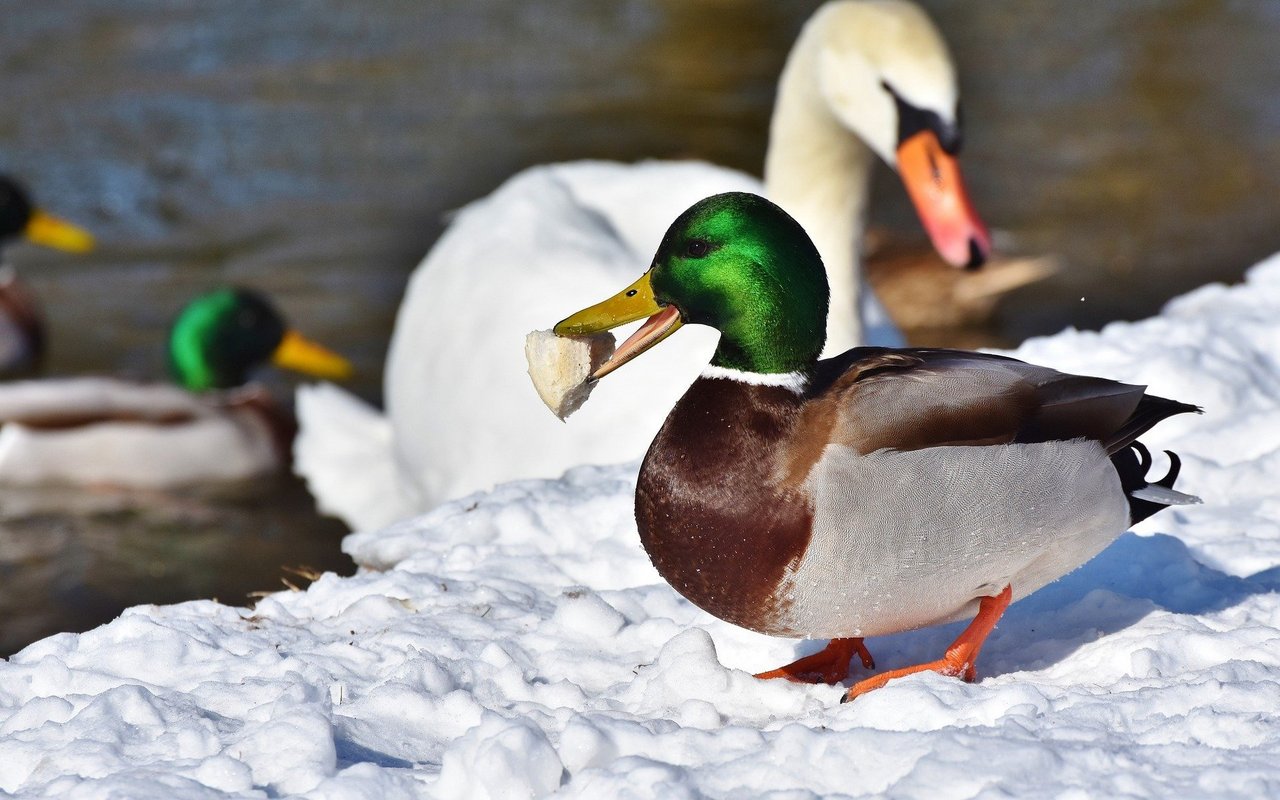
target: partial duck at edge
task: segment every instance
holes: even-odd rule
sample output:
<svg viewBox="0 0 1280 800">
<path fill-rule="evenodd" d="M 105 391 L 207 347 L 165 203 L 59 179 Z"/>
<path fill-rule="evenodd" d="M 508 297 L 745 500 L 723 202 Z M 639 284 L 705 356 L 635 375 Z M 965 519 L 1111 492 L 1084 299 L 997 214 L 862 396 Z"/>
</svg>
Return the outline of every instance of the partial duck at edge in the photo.
<svg viewBox="0 0 1280 800">
<path fill-rule="evenodd" d="M 15 268 L 0 262 L 0 378 L 27 376 L 37 371 L 44 356 L 45 338 L 44 317 L 34 293 L 19 277 Z M 78 254 L 87 253 L 94 248 L 94 237 L 83 229 L 51 214 L 37 206 L 22 185 L 10 175 L 0 175 L 0 248 L 20 240 L 45 247 Z"/>
</svg>

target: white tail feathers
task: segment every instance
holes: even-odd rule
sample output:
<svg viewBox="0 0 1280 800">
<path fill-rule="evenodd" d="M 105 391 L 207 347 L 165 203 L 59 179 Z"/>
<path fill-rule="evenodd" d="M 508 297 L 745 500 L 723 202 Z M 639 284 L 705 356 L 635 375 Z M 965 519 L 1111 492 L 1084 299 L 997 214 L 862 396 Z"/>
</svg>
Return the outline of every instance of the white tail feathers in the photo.
<svg viewBox="0 0 1280 800">
<path fill-rule="evenodd" d="M 417 513 L 417 506 L 398 470 L 389 420 L 377 410 L 348 392 L 328 383 L 299 387 L 296 399 L 299 433 L 294 445 L 294 471 L 305 480 L 321 511 L 338 517 L 355 530 L 373 530 Z"/>
<path fill-rule="evenodd" d="M 1130 492 L 1130 496 L 1139 499 L 1164 505 L 1188 505 L 1199 504 L 1203 502 L 1201 498 L 1156 484 L 1150 484 Z"/>
</svg>

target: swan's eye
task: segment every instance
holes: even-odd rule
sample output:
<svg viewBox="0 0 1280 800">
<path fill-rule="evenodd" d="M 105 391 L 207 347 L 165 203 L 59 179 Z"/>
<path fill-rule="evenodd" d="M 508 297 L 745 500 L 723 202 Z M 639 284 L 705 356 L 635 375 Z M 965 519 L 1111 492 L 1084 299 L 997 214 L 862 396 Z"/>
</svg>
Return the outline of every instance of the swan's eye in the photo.
<svg viewBox="0 0 1280 800">
<path fill-rule="evenodd" d="M 955 122 L 945 122 L 936 111 L 923 109 L 913 105 L 902 98 L 889 83 L 882 81 L 880 86 L 894 99 L 898 120 L 898 143 L 901 144 L 922 131 L 933 132 L 945 153 L 954 156 L 959 154 L 962 142 L 959 104 L 957 102 Z"/>
<path fill-rule="evenodd" d="M 710 251 L 710 244 L 704 240 L 698 239 L 693 239 L 688 242 L 686 246 L 686 255 L 692 258 L 702 258 Z"/>
</svg>

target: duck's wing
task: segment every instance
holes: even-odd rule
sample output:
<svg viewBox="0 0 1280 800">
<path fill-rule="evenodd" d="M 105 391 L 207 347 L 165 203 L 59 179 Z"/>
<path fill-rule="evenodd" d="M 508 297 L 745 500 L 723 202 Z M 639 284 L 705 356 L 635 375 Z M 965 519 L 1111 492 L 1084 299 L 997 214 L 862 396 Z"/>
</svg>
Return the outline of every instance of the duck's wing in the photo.
<svg viewBox="0 0 1280 800">
<path fill-rule="evenodd" d="M 0 423 L 17 423 L 30 428 L 63 429 L 111 421 L 128 421 L 164 425 L 178 424 L 216 413 L 214 405 L 198 396 L 174 386 L 163 384 L 143 384 L 110 378 L 78 377 L 7 382 L 0 386 Z"/>
<path fill-rule="evenodd" d="M 825 426 L 828 442 L 850 446 L 862 454 L 882 449 L 915 450 L 937 446 L 1059 441 L 1083 438 L 1099 441 L 1110 454 L 1122 449 L 1155 424 L 1173 414 L 1198 410 L 1193 406 L 1145 394 L 1145 387 L 1105 379 L 1067 374 L 998 355 L 940 349 L 901 349 L 859 348 L 819 364 L 805 411 L 805 433 L 811 437 Z"/>
</svg>

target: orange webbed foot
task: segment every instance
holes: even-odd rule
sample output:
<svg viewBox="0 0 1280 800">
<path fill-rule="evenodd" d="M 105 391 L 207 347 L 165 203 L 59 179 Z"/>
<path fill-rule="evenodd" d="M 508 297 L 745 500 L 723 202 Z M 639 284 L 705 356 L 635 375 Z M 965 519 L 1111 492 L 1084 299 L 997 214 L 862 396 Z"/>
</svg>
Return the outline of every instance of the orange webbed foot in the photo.
<svg viewBox="0 0 1280 800">
<path fill-rule="evenodd" d="M 851 658 L 854 654 L 858 654 L 864 667 L 868 669 L 874 669 L 874 661 L 861 638 L 842 638 L 831 640 L 823 650 L 797 660 L 780 668 L 757 674 L 753 677 L 761 679 L 781 678 L 795 682 L 833 684 L 843 681 L 849 674 Z"/>
<path fill-rule="evenodd" d="M 885 672 L 859 682 L 847 691 L 841 702 L 848 702 L 862 695 L 879 688 L 896 678 L 925 671 L 932 671 L 949 676 L 959 677 L 968 682 L 976 680 L 976 661 L 982 646 L 1011 601 L 1011 586 L 1006 586 L 998 595 L 981 598 L 978 614 L 973 621 L 950 646 L 941 660 Z"/>
</svg>

